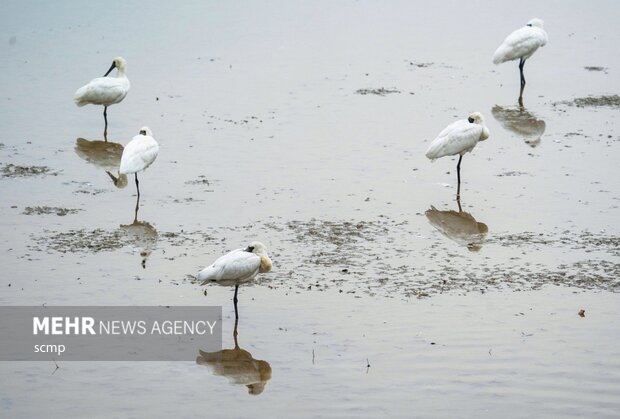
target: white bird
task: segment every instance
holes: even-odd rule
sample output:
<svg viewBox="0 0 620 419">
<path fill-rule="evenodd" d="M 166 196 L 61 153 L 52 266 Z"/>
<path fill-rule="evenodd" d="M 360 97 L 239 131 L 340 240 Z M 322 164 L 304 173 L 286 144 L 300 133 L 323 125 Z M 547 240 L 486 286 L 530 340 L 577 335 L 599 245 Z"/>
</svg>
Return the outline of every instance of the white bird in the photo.
<svg viewBox="0 0 620 419">
<path fill-rule="evenodd" d="M 523 72 L 524 64 L 527 59 L 531 57 L 538 48 L 545 46 L 548 40 L 548 36 L 543 27 L 543 22 L 541 19 L 535 18 L 528 22 L 526 26 L 516 30 L 506 37 L 502 44 L 498 47 L 494 54 L 493 59 L 494 64 L 500 64 L 504 62 L 519 59 L 519 63 L 521 86 L 520 102 L 522 102 L 522 95 L 524 87 L 526 83 Z"/>
<path fill-rule="evenodd" d="M 137 198 L 135 214 L 137 219 L 137 214 L 139 206 L 140 195 L 138 177 L 138 172 L 144 171 L 147 168 L 154 162 L 158 155 L 159 149 L 159 145 L 156 140 L 152 137 L 152 131 L 146 126 L 141 128 L 138 135 L 134 136 L 132 140 L 124 147 L 121 159 L 119 173 L 121 175 L 135 174 L 135 182 L 137 190 Z"/>
<path fill-rule="evenodd" d="M 233 300 L 234 304 L 236 317 L 238 318 L 237 303 L 237 296 L 239 284 L 250 282 L 260 273 L 265 273 L 270 271 L 272 267 L 272 262 L 269 257 L 265 246 L 261 242 L 253 241 L 247 248 L 234 250 L 218 258 L 214 263 L 200 271 L 197 276 L 197 280 L 204 281 L 202 285 L 212 282 L 217 282 L 223 285 L 235 285 L 235 292 Z"/>
<path fill-rule="evenodd" d="M 105 107 L 103 112 L 105 124 L 104 133 L 104 138 L 107 142 L 107 107 L 120 102 L 125 98 L 130 88 L 130 83 L 125 73 L 126 67 L 126 61 L 121 57 L 116 57 L 108 71 L 101 77 L 93 79 L 86 85 L 80 88 L 75 92 L 74 99 L 77 106 L 81 107 L 88 104 L 101 105 Z M 117 71 L 116 77 L 105 77 L 116 67 Z"/>
<path fill-rule="evenodd" d="M 451 124 L 439 133 L 439 135 L 432 141 L 427 150 L 426 157 L 432 160 L 445 156 L 460 155 L 457 165 L 457 177 L 458 181 L 457 196 L 458 201 L 460 198 L 460 166 L 463 155 L 468 152 L 472 151 L 478 142 L 486 140 L 490 134 L 489 130 L 484 124 L 484 118 L 480 112 L 474 112 L 467 119 L 459 120 Z"/>
</svg>

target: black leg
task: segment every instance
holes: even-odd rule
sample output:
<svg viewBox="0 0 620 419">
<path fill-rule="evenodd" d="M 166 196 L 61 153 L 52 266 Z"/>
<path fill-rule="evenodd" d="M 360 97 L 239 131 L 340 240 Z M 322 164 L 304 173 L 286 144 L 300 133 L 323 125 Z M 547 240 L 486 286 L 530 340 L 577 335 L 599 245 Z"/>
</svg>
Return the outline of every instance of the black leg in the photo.
<svg viewBox="0 0 620 419">
<path fill-rule="evenodd" d="M 526 82 L 525 80 L 523 71 L 525 60 L 522 58 L 519 63 L 520 77 L 520 83 L 521 81 L 519 100 L 518 98 L 519 105 L 522 109 L 524 107 L 523 102 L 523 93 L 525 86 Z"/>
<path fill-rule="evenodd" d="M 135 176 L 135 182 L 137 190 L 137 198 L 135 210 L 135 215 L 134 222 L 137 222 L 137 216 L 139 208 L 140 193 L 139 190 L 139 183 L 137 173 L 136 171 Z"/>
<path fill-rule="evenodd" d="M 237 321 L 239 317 L 238 314 L 238 306 L 237 308 L 238 299 L 237 297 L 239 285 L 237 284 L 235 287 L 235 291 L 233 299 L 234 306 L 235 312 L 235 318 Z"/>
<path fill-rule="evenodd" d="M 107 128 L 108 124 L 107 117 L 107 106 L 104 106 L 104 112 L 103 112 L 105 124 L 104 131 L 104 139 L 107 143 Z"/>
<path fill-rule="evenodd" d="M 234 327 L 233 336 L 234 340 L 235 348 L 238 348 L 238 334 L 237 330 L 238 324 L 238 317 L 236 317 Z"/>
<path fill-rule="evenodd" d="M 457 190 L 457 201 L 460 201 L 460 186 L 461 182 L 460 173 L 460 169 L 461 161 L 463 156 L 461 154 L 460 156 L 457 165 L 457 179 L 458 183 Z"/>
</svg>

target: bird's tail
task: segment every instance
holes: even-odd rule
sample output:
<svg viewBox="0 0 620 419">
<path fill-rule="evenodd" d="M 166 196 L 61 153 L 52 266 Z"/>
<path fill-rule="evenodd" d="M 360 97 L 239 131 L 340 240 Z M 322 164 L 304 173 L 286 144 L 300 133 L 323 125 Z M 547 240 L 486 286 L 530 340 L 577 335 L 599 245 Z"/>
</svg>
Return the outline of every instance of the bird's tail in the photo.
<svg viewBox="0 0 620 419">
<path fill-rule="evenodd" d="M 502 44 L 495 52 L 493 56 L 493 63 L 497 65 L 510 60 L 514 58 L 509 58 L 507 55 L 508 51 Z"/>
<path fill-rule="evenodd" d="M 85 85 L 76 91 L 74 95 L 74 100 L 75 104 L 79 107 L 82 107 L 88 104 L 88 102 L 83 100 L 83 98 L 87 90 Z"/>
<path fill-rule="evenodd" d="M 426 157 L 432 161 L 430 162 L 434 162 L 434 160 L 440 157 L 442 157 L 442 155 L 440 155 L 442 145 L 441 144 L 437 142 L 432 142 L 434 143 L 431 143 L 426 152 Z"/>
<path fill-rule="evenodd" d="M 217 279 L 215 274 L 215 270 L 212 265 L 201 270 L 196 277 L 197 280 L 202 281 L 201 285 L 205 285 Z"/>
</svg>

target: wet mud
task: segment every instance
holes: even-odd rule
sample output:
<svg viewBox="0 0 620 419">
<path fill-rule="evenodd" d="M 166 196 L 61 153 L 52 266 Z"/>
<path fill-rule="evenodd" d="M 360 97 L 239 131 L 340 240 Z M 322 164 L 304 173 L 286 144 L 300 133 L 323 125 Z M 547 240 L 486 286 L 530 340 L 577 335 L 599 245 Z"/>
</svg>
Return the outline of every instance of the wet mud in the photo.
<svg viewBox="0 0 620 419">
<path fill-rule="evenodd" d="M 37 206 L 35 207 L 26 207 L 22 213 L 22 214 L 27 215 L 49 215 L 51 214 L 59 216 L 65 216 L 71 214 L 75 214 L 82 210 L 76 209 L 65 208 L 59 207 Z"/>
<path fill-rule="evenodd" d="M 620 108 L 620 95 L 603 95 L 601 96 L 595 96 L 581 97 L 566 101 L 556 102 L 552 104 L 555 106 L 564 105 L 573 106 L 581 108 L 594 107 L 601 107 Z"/>
<path fill-rule="evenodd" d="M 395 88 L 386 88 L 382 87 L 380 88 L 367 88 L 359 89 L 354 93 L 361 95 L 373 95 L 384 96 L 396 93 L 400 95 L 401 91 Z"/>
<path fill-rule="evenodd" d="M 17 165 L 10 163 L 3 165 L 0 169 L 0 174 L 5 178 L 18 178 L 40 176 L 50 175 L 53 176 L 57 176 L 59 173 L 46 166 L 29 166 Z"/>
</svg>

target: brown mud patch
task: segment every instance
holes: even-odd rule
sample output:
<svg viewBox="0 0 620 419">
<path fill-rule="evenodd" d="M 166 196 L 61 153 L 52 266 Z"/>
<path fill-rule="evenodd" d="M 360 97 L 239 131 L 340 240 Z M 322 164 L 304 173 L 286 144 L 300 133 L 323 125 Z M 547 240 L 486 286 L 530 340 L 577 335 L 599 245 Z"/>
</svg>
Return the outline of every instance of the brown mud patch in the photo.
<svg viewBox="0 0 620 419">
<path fill-rule="evenodd" d="M 24 215 L 51 215 L 53 214 L 59 216 L 65 216 L 69 214 L 75 214 L 82 210 L 77 209 L 63 208 L 59 207 L 39 206 L 34 207 L 26 207 L 22 213 Z"/>
<path fill-rule="evenodd" d="M 199 186 L 203 186 L 208 188 L 203 190 L 206 192 L 214 192 L 213 186 L 220 183 L 220 180 L 214 179 L 208 179 L 205 175 L 201 175 L 196 179 L 190 180 L 183 182 L 186 184 L 184 185 Z"/>
<path fill-rule="evenodd" d="M 128 225 L 122 225 L 117 229 L 113 230 L 99 229 L 77 229 L 66 231 L 55 231 L 45 230 L 42 235 L 31 235 L 31 244 L 27 247 L 33 251 L 52 251 L 62 253 L 93 253 L 116 250 L 131 245 L 142 245 L 146 242 L 160 241 L 170 246 L 183 246 L 195 242 L 206 242 L 213 239 L 207 234 L 202 232 L 159 232 L 150 224 L 143 222 Z M 135 225 L 142 228 L 131 228 Z"/>
<path fill-rule="evenodd" d="M 485 292 L 489 290 L 509 289 L 517 291 L 536 289 L 548 284 L 559 285 L 588 289 L 620 290 L 620 263 L 615 258 L 620 257 L 620 237 L 595 234 L 587 232 L 572 233 L 566 232 L 553 236 L 532 233 L 514 234 L 493 234 L 480 245 L 493 252 L 502 247 L 516 247 L 515 257 L 497 259 L 484 252 L 472 253 L 464 247 L 455 247 L 455 243 L 446 238 L 433 235 L 426 237 L 411 229 L 407 221 L 400 222 L 384 217 L 374 221 L 329 221 L 325 220 L 291 221 L 277 231 L 290 237 L 282 238 L 286 249 L 277 255 L 277 263 L 281 268 L 280 273 L 268 279 L 259 279 L 260 283 L 309 290 L 318 290 L 336 287 L 342 292 L 392 296 L 419 297 L 448 292 Z M 575 252 L 575 263 L 557 264 L 551 259 L 543 263 L 523 263 L 522 254 L 546 252 Z M 275 236 L 277 232 L 270 228 L 270 235 Z M 591 258 L 583 257 L 583 253 L 592 254 Z M 296 259 L 288 254 L 303 256 Z"/>
<path fill-rule="evenodd" d="M 433 66 L 435 64 L 432 62 L 422 62 L 412 61 L 406 60 L 410 66 L 420 68 L 425 68 Z"/>
<path fill-rule="evenodd" d="M 221 227 L 204 231 L 158 232 L 158 245 L 167 260 L 201 255 L 200 264 L 208 263 L 222 254 L 243 245 L 249 236 L 269 243 L 269 253 L 275 266 L 271 273 L 258 276 L 254 284 L 299 292 L 333 289 L 359 296 L 422 297 L 445 293 L 487 292 L 493 290 L 521 291 L 538 289 L 546 285 L 557 285 L 596 290 L 620 291 L 620 237 L 593 233 L 565 231 L 557 234 L 542 234 L 527 232 L 516 234 L 494 232 L 491 226 L 487 237 L 479 244 L 480 252 L 473 252 L 437 232 L 427 229 L 416 231 L 408 220 L 395 220 L 383 215 L 371 220 L 324 220 L 318 219 L 285 221 L 280 219 L 238 227 Z M 31 239 L 29 250 L 68 253 L 92 253 L 117 250 L 129 245 L 137 246 L 142 239 L 125 233 L 122 229 L 112 230 L 95 229 L 60 232 L 48 231 Z M 192 277 L 182 277 L 188 272 L 179 272 L 177 276 L 163 280 L 187 282 Z M 530 262 L 529 254 L 539 255 L 537 259 Z"/>
<path fill-rule="evenodd" d="M 604 95 L 602 96 L 590 96 L 586 97 L 578 98 L 568 101 L 554 102 L 553 106 L 561 105 L 565 105 L 578 107 L 582 108 L 589 107 L 603 107 L 620 108 L 620 95 Z"/>
<path fill-rule="evenodd" d="M 11 163 L 6 164 L 0 168 L 0 173 L 3 177 L 12 178 L 29 177 L 33 176 L 50 175 L 57 176 L 59 173 L 52 171 L 48 166 L 27 166 L 15 165 Z"/>
<path fill-rule="evenodd" d="M 395 93 L 400 95 L 401 91 L 395 88 L 386 88 L 382 87 L 380 88 L 367 88 L 359 89 L 355 92 L 356 94 L 365 95 L 371 95 L 385 96 L 389 94 L 393 94 Z"/>
<path fill-rule="evenodd" d="M 585 66 L 584 69 L 591 72 L 603 72 L 607 73 L 607 69 L 606 67 L 598 66 Z"/>
</svg>

